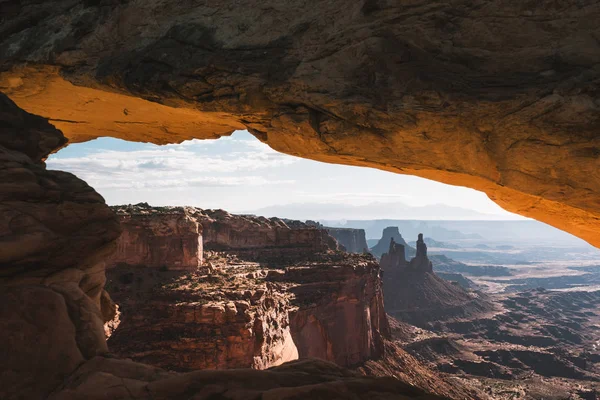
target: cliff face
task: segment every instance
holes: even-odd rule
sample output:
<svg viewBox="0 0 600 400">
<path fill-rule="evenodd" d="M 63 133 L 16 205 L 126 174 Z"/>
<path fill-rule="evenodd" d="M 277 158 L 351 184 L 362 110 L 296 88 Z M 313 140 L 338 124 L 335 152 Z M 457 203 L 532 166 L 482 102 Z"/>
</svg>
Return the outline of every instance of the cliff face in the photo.
<svg viewBox="0 0 600 400">
<path fill-rule="evenodd" d="M 64 136 L 43 118 L 26 113 L 0 93 L 0 305 L 0 352 L 2 359 L 0 366 L 0 398 L 7 399 L 17 398 L 42 399 L 74 371 L 82 362 L 107 351 L 102 325 L 104 318 L 111 318 L 110 298 L 104 291 L 105 276 L 103 259 L 113 250 L 113 242 L 120 233 L 118 221 L 99 194 L 81 180 L 69 173 L 47 170 L 43 161 L 51 151 L 58 149 L 66 143 Z"/>
<path fill-rule="evenodd" d="M 408 263 L 404 257 L 404 246 L 390 239 L 388 252 L 383 254 L 381 260 L 385 298 L 385 308 L 387 313 L 405 322 L 422 327 L 428 327 L 430 323 L 461 317 L 472 316 L 479 313 L 492 310 L 493 306 L 481 293 L 470 293 L 458 285 L 449 282 L 437 276 L 433 271 L 432 264 L 427 255 L 427 247 L 420 233 L 417 241 L 416 255 Z"/>
<path fill-rule="evenodd" d="M 233 215 L 223 210 L 204 210 L 196 209 L 194 216 L 202 224 L 204 245 L 205 250 L 226 251 L 246 260 L 272 262 L 292 261 L 298 259 L 308 260 L 313 254 L 331 250 L 337 250 L 338 244 L 325 230 L 297 221 L 242 215 Z"/>
<path fill-rule="evenodd" d="M 202 227 L 194 217 L 188 208 L 177 207 L 162 211 L 139 205 L 128 208 L 120 207 L 112 207 L 118 216 L 123 231 L 117 242 L 117 249 L 107 262 L 108 267 L 113 267 L 117 264 L 138 265 L 149 267 L 167 267 L 171 269 L 183 269 L 194 270 L 201 265 L 203 252 Z"/>
<path fill-rule="evenodd" d="M 263 279 L 259 280 L 250 276 L 267 276 L 256 265 L 239 263 L 230 266 L 231 259 L 210 253 L 208 260 L 216 269 L 210 276 L 204 275 L 146 268 L 117 267 L 107 272 L 108 286 L 121 310 L 120 322 L 109 338 L 108 345 L 112 352 L 122 357 L 173 370 L 219 369 L 242 368 L 264 369 L 298 358 L 298 353 L 290 334 L 289 314 L 289 296 L 284 292 L 268 287 Z"/>
<path fill-rule="evenodd" d="M 338 228 L 332 228 L 329 227 L 325 228 L 330 235 L 336 239 L 336 241 L 346 249 L 346 251 L 353 253 L 363 253 L 366 249 L 368 252 L 368 246 L 366 241 L 366 237 L 364 229 Z"/>
<path fill-rule="evenodd" d="M 295 295 L 292 304 L 296 308 L 291 311 L 291 332 L 301 358 L 307 357 L 324 359 L 343 366 L 352 366 L 373 358 L 377 358 L 383 355 L 383 339 L 389 336 L 389 327 L 383 304 L 383 295 L 379 273 L 379 265 L 369 256 L 360 256 L 356 255 L 305 267 L 289 269 L 277 280 L 291 282 L 294 286 L 289 289 Z"/>
<path fill-rule="evenodd" d="M 115 262 L 107 274 L 109 290 L 120 307 L 120 324 L 110 337 L 109 344 L 112 351 L 121 356 L 163 367 L 180 370 L 214 368 L 265 368 L 299 357 L 313 357 L 335 362 L 343 366 L 351 366 L 382 354 L 382 339 L 388 332 L 378 265 L 370 256 L 353 255 L 335 250 L 338 244 L 325 230 L 296 221 L 234 215 L 221 210 L 204 210 L 192 208 L 155 208 L 139 206 L 119 208 L 120 218 L 126 222 L 124 230 L 129 233 L 118 240 L 129 247 L 128 259 L 136 262 Z M 201 224 L 207 258 L 197 271 L 183 272 L 169 266 L 177 252 L 157 246 L 150 265 L 144 265 L 144 259 L 148 257 L 147 243 L 183 243 L 178 234 L 189 235 L 191 229 L 171 229 L 182 224 L 186 227 L 194 226 L 195 221 Z M 141 240 L 143 246 L 128 246 Z"/>
</svg>

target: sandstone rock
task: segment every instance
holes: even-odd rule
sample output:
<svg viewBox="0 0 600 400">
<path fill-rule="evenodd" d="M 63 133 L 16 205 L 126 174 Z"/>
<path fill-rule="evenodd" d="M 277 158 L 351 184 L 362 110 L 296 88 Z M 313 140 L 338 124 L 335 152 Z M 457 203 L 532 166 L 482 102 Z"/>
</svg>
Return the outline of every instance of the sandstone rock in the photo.
<svg viewBox="0 0 600 400">
<path fill-rule="evenodd" d="M 118 264 L 137 265 L 147 267 L 192 270 L 196 270 L 202 263 L 203 246 L 202 233 L 202 227 L 194 217 L 190 208 L 176 207 L 160 210 L 154 209 L 141 205 L 130 207 L 117 206 L 112 208 L 117 212 L 123 231 L 117 242 L 117 251 L 108 259 L 108 267 L 113 267 Z"/>
<path fill-rule="evenodd" d="M 314 254 L 330 250 L 336 250 L 338 245 L 334 238 L 329 235 L 326 230 L 299 221 L 243 215 L 233 215 L 223 210 L 204 210 L 196 209 L 196 217 L 203 227 L 203 234 L 204 246 L 206 250 L 226 251 L 246 260 L 277 263 L 284 263 L 299 260 L 308 261 Z"/>
<path fill-rule="evenodd" d="M 439 277 L 433 272 L 432 263 L 427 256 L 427 247 L 421 234 L 418 235 L 416 255 L 408 263 L 404 258 L 404 246 L 391 239 L 388 252 L 383 254 L 381 260 L 381 266 L 383 270 L 383 282 L 385 298 L 385 309 L 388 314 L 402 321 L 421 327 L 428 327 L 430 323 L 447 320 L 454 318 L 472 316 L 493 310 L 493 306 L 483 294 L 474 292 L 468 292 L 460 286 L 451 283 Z"/>
<path fill-rule="evenodd" d="M 405 248 L 404 244 L 396 243 L 393 237 L 390 240 L 389 248 L 387 253 L 383 253 L 381 257 L 381 265 L 385 267 L 384 271 L 387 270 L 398 270 L 406 268 Z"/>
<path fill-rule="evenodd" d="M 113 250 L 113 241 L 120 233 L 118 222 L 101 197 L 83 181 L 68 173 L 47 170 L 43 161 L 48 154 L 66 143 L 64 136 L 43 118 L 26 113 L 4 96 L 0 94 L 0 298 L 0 325 L 0 353 L 3 359 L 0 369 L 0 397 L 10 399 L 42 399 L 84 360 L 106 352 L 101 307 L 107 303 L 101 301 L 105 280 L 103 259 Z"/>
<path fill-rule="evenodd" d="M 42 286 L 20 286 L 10 288 L 0 287 L 0 352 L 2 359 L 0 370 L 0 398 L 9 400 L 14 399 L 42 399 L 72 373 L 85 359 L 76 339 L 77 334 L 76 329 L 70 317 L 64 297 L 50 288 Z"/>
<path fill-rule="evenodd" d="M 85 183 L 71 174 L 58 171 L 48 171 L 42 161 L 49 153 L 63 145 L 67 141 L 57 130 L 44 119 L 24 112 L 4 96 L 0 96 L 0 119 L 1 123 L 0 157 L 0 217 L 0 277 L 2 281 L 17 280 L 21 277 L 35 277 L 41 279 L 59 270 L 75 267 L 81 269 L 94 268 L 112 249 L 112 242 L 120 232 L 118 223 L 101 196 Z M 90 290 L 104 282 L 96 281 L 90 273 L 86 278 L 84 291 Z"/>
<path fill-rule="evenodd" d="M 383 305 L 383 294 L 379 277 L 379 266 L 372 257 L 355 255 L 347 258 L 305 267 L 288 268 L 278 280 L 297 284 L 288 289 L 296 296 L 292 302 L 297 308 L 290 315 L 291 332 L 301 358 L 307 357 L 324 359 L 342 366 L 354 366 L 367 360 L 380 357 L 383 353 L 383 339 L 389 336 L 389 328 Z"/>
<path fill-rule="evenodd" d="M 414 257 L 416 254 L 416 249 L 410 246 L 404 239 L 400 233 L 398 227 L 386 227 L 382 233 L 382 237 L 375 246 L 373 246 L 370 250 L 372 254 L 379 258 L 390 249 L 390 243 L 392 240 L 396 243 L 403 246 L 407 257 Z"/>
<path fill-rule="evenodd" d="M 423 239 L 423 234 L 419 234 L 418 239 L 416 243 L 416 254 L 414 258 L 412 258 L 408 265 L 408 269 L 416 271 L 421 271 L 426 272 L 433 273 L 432 263 L 427 256 L 427 247 Z"/>
<path fill-rule="evenodd" d="M 28 111 L 52 118 L 68 137 L 78 142 L 108 135 L 130 140 L 166 143 L 192 138 L 215 138 L 245 127 L 278 151 L 327 162 L 373 167 L 479 189 L 508 210 L 532 217 L 578 235 L 593 244 L 599 244 L 600 184 L 597 165 L 600 144 L 597 132 L 600 109 L 598 92 L 600 52 L 599 3 L 589 0 L 552 3 L 486 0 L 449 2 L 418 1 L 398 7 L 396 2 L 367 0 L 349 5 L 344 1 L 281 4 L 271 0 L 258 9 L 253 1 L 195 4 L 180 2 L 167 6 L 161 1 L 119 4 L 61 0 L 51 4 L 10 3 L 0 20 L 0 88 Z"/>
<path fill-rule="evenodd" d="M 304 398 L 341 399 L 411 399 L 434 400 L 443 398 L 433 395 L 427 394 L 420 389 L 392 378 L 368 378 L 326 362 L 318 360 L 305 360 L 289 363 L 264 371 L 241 369 L 226 371 L 199 371 L 182 374 L 175 374 L 129 361 L 126 361 L 97 357 L 86 363 L 50 397 L 50 400 L 93 400 L 121 398 L 126 399 L 168 400 L 189 399 L 206 400 L 218 398 L 225 400 L 288 400 Z"/>
<path fill-rule="evenodd" d="M 112 354 L 172 370 L 185 371 L 203 369 L 247 368 L 264 369 L 298 358 L 298 352 L 290 334 L 289 321 L 289 298 L 284 291 L 271 290 L 262 282 L 247 278 L 247 272 L 252 266 L 222 264 L 212 255 L 210 259 L 216 265 L 213 274 L 201 276 L 174 270 L 165 270 L 119 265 L 107 271 L 109 289 L 120 307 L 119 324 L 115 329 L 111 329 L 108 344 Z"/>
<path fill-rule="evenodd" d="M 333 228 L 327 227 L 326 229 L 328 233 L 338 241 L 348 252 L 357 253 L 363 253 L 364 251 L 368 251 L 368 247 L 367 243 L 364 229 L 338 228 Z"/>
<path fill-rule="evenodd" d="M 149 268 L 118 266 L 107 271 L 108 287 L 121 310 L 119 327 L 110 333 L 109 349 L 119 356 L 175 370 L 252 367 L 260 370 L 300 357 L 320 358 L 345 366 L 352 366 L 381 355 L 383 351 L 383 340 L 389 333 L 383 302 L 378 264 L 369 256 L 349 255 L 341 252 L 320 255 L 321 262 L 297 262 L 283 270 L 272 270 L 264 274 L 260 265 L 226 257 L 224 253 L 209 252 L 207 262 L 214 264 L 214 274 L 204 276 Z"/>
</svg>

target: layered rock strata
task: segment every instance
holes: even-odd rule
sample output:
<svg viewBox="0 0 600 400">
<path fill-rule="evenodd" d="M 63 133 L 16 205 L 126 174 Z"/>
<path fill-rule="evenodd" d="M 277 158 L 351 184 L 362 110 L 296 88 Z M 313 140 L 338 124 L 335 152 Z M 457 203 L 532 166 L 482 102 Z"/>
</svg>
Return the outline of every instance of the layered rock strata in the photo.
<svg viewBox="0 0 600 400">
<path fill-rule="evenodd" d="M 98 399 L 102 398 L 163 399 L 196 398 L 253 399 L 257 397 L 280 399 L 321 396 L 328 398 L 364 398 L 383 397 L 432 399 L 437 398 L 393 378 L 377 379 L 361 377 L 328 363 L 311 361 L 282 366 L 273 371 L 234 370 L 228 373 L 221 371 L 202 371 L 189 374 L 175 374 L 137 363 L 99 356 L 107 351 L 101 322 L 111 319 L 116 308 L 103 288 L 105 279 L 103 259 L 114 249 L 114 241 L 120 234 L 118 220 L 95 191 L 71 174 L 46 170 L 43 161 L 47 154 L 65 143 L 64 137 L 43 118 L 26 113 L 5 97 L 0 96 L 0 234 L 0 273 L 0 326 L 0 353 L 3 361 L 0 365 L 0 397 L 4 399 Z M 1 8 L 14 10 L 12 3 Z"/>
<path fill-rule="evenodd" d="M 373 258 L 333 251 L 313 255 L 314 261 L 286 259 L 285 268 L 244 261 L 231 253 L 207 251 L 207 257 L 202 267 L 195 273 L 174 270 L 118 265 L 108 271 L 108 288 L 120 307 L 120 323 L 108 339 L 111 350 L 120 356 L 176 370 L 249 367 L 262 369 L 300 357 L 320 358 L 344 366 L 351 366 L 382 355 L 383 339 L 390 334 L 385 313 L 378 265 Z"/>
<path fill-rule="evenodd" d="M 193 210 L 186 208 L 166 208 L 161 210 L 147 206 L 142 205 L 126 207 L 122 206 L 112 207 L 118 216 L 123 231 L 117 242 L 117 248 L 114 254 L 108 260 L 109 267 L 119 264 L 134 265 L 149 267 L 167 267 L 171 269 L 195 270 L 201 265 L 203 252 L 202 226 L 193 215 Z"/>
<path fill-rule="evenodd" d="M 202 225 L 205 250 L 225 251 L 246 260 L 277 263 L 285 263 L 286 261 L 309 260 L 315 254 L 338 249 L 338 243 L 329 235 L 326 230 L 300 221 L 249 215 L 234 215 L 222 210 L 204 210 L 196 209 L 195 216 Z"/>
<path fill-rule="evenodd" d="M 290 320 L 292 336 L 301 357 L 321 358 L 343 366 L 354 366 L 369 359 L 377 358 L 383 356 L 383 341 L 389 334 L 389 327 L 383 304 L 383 293 L 379 276 L 379 266 L 373 258 L 368 255 L 362 256 L 357 255 L 347 256 L 338 256 L 311 265 L 289 268 L 276 280 L 289 282 L 293 285 L 288 289 L 294 296 Z"/>
<path fill-rule="evenodd" d="M 364 229 L 340 228 L 336 228 L 326 227 L 327 232 L 333 237 L 335 238 L 338 243 L 344 247 L 346 251 L 354 253 L 362 253 L 369 250 Z"/>
<path fill-rule="evenodd" d="M 256 264 L 243 263 L 216 253 L 210 253 L 207 262 L 216 268 L 209 275 L 151 268 L 119 266 L 107 271 L 108 287 L 120 308 L 120 322 L 109 338 L 108 343 L 112 352 L 122 357 L 173 370 L 185 371 L 203 369 L 220 369 L 243 368 L 265 369 L 298 358 L 298 352 L 290 334 L 289 309 L 289 297 L 284 291 L 268 286 L 264 280 L 266 273 Z"/>
</svg>

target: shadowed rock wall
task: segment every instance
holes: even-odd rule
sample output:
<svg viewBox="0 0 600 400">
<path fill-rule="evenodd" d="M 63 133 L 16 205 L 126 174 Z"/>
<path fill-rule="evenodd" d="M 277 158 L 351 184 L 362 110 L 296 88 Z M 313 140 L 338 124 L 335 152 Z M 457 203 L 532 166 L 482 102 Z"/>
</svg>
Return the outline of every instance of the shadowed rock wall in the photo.
<svg viewBox="0 0 600 400">
<path fill-rule="evenodd" d="M 43 398 L 75 370 L 83 362 L 107 351 L 102 324 L 112 313 L 110 297 L 104 290 L 104 259 L 114 248 L 114 241 L 121 231 L 116 217 L 104 203 L 103 198 L 84 182 L 71 174 L 59 171 L 48 171 L 43 160 L 50 153 L 66 143 L 64 136 L 43 118 L 29 114 L 20 109 L 6 97 L 0 94 L 0 305 L 0 353 L 3 359 L 0 371 L 0 398 Z"/>
<path fill-rule="evenodd" d="M 336 239 L 348 252 L 357 253 L 362 253 L 369 250 L 368 244 L 367 243 L 364 229 L 338 228 L 333 228 L 327 227 L 326 229 L 328 233 Z"/>
</svg>

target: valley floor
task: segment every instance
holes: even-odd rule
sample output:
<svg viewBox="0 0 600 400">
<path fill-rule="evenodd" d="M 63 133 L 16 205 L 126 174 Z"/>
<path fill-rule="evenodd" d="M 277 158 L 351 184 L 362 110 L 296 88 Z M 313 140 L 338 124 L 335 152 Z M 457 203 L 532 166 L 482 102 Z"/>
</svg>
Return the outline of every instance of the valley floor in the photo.
<svg viewBox="0 0 600 400">
<path fill-rule="evenodd" d="M 559 292 L 543 290 L 531 290 L 514 294 L 494 295 L 491 299 L 501 307 L 497 314 L 433 323 L 421 328 L 406 327 L 402 330 L 395 329 L 397 343 L 416 358 L 432 368 L 455 377 L 468 387 L 481 390 L 494 399 L 555 399 L 600 399 L 600 355 L 597 350 L 600 343 L 600 292 Z"/>
</svg>

